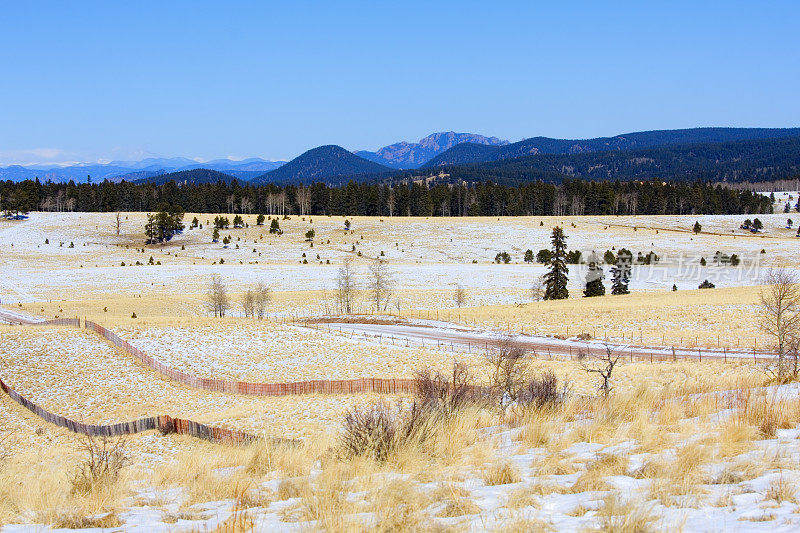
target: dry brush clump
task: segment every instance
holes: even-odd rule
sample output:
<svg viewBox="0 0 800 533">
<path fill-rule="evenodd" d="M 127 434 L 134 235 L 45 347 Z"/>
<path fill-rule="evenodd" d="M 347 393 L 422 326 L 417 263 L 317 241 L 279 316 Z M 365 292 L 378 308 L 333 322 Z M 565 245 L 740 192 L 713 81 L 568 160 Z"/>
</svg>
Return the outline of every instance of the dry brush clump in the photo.
<svg viewBox="0 0 800 533">
<path fill-rule="evenodd" d="M 365 407 L 352 409 L 345 414 L 343 432 L 340 438 L 340 449 L 345 457 L 369 457 L 379 462 L 387 461 L 394 452 L 403 447 L 421 447 L 440 436 L 452 424 L 457 415 L 470 407 L 479 407 L 483 405 L 484 399 L 480 388 L 473 386 L 471 377 L 464 364 L 455 362 L 451 374 L 447 375 L 427 369 L 417 373 L 415 400 L 409 408 L 392 408 L 384 402 Z"/>
<path fill-rule="evenodd" d="M 116 483 L 123 468 L 128 464 L 129 460 L 126 451 L 126 442 L 124 438 L 120 438 L 113 440 L 106 438 L 96 438 L 88 436 L 82 441 L 81 448 L 85 455 L 85 459 L 79 466 L 72 479 L 72 494 L 88 494 L 111 486 Z"/>
</svg>

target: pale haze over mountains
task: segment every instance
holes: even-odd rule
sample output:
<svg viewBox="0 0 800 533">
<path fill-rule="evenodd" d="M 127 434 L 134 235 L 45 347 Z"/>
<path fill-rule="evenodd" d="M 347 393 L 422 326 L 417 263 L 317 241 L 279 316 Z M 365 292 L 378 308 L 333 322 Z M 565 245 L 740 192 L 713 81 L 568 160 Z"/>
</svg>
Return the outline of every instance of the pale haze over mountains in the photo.
<svg viewBox="0 0 800 533">
<path fill-rule="evenodd" d="M 0 180 L 19 181 L 38 178 L 42 181 L 64 182 L 70 180 L 85 182 L 89 175 L 94 182 L 106 180 L 115 181 L 133 181 L 156 177 L 164 174 L 201 168 L 220 171 L 242 180 L 249 180 L 281 167 L 287 161 L 271 161 L 255 157 L 242 160 L 220 159 L 202 162 L 182 157 L 168 158 L 148 158 L 137 161 L 113 161 L 104 164 L 90 163 L 62 166 L 49 164 L 29 165 L 11 165 L 0 169 Z M 459 144 L 466 142 L 490 146 L 507 146 L 508 141 L 471 133 L 439 132 L 425 137 L 416 143 L 403 141 L 381 148 L 375 152 L 365 151 L 355 151 L 356 155 L 373 162 L 395 169 L 409 169 L 418 168 L 434 157 Z"/>
</svg>

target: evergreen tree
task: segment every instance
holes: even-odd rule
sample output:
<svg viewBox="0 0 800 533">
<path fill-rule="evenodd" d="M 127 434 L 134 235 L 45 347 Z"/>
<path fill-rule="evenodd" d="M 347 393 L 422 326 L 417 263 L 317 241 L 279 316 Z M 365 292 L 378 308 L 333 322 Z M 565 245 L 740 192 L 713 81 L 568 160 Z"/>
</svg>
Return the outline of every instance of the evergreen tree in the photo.
<svg viewBox="0 0 800 533">
<path fill-rule="evenodd" d="M 545 290 L 544 299 L 549 300 L 566 299 L 569 295 L 567 287 L 567 279 L 568 269 L 565 262 L 566 256 L 566 237 L 562 228 L 557 226 L 553 228 L 551 239 L 552 246 L 551 255 L 549 263 L 549 270 L 545 275 Z"/>
<path fill-rule="evenodd" d="M 524 262 L 526 263 L 530 263 L 534 262 L 534 256 L 532 250 L 528 249 L 524 254 Z"/>
<path fill-rule="evenodd" d="M 693 227 L 693 232 L 696 234 L 700 233 L 702 231 L 702 227 L 699 222 L 696 221 Z"/>
<path fill-rule="evenodd" d="M 612 286 L 611 293 L 614 295 L 629 294 L 628 283 L 630 278 L 632 259 L 632 253 L 623 248 L 618 252 L 615 264 L 611 269 L 612 279 Z"/>
<path fill-rule="evenodd" d="M 274 220 L 273 218 L 272 221 L 270 225 L 269 233 L 274 234 L 276 234 L 280 232 L 279 222 L 278 221 L 277 216 Z"/>
<path fill-rule="evenodd" d="M 604 276 L 599 256 L 596 253 L 592 252 L 587 259 L 588 267 L 586 278 L 586 284 L 584 292 L 585 297 L 601 296 L 605 295 L 605 287 L 602 281 Z"/>
<path fill-rule="evenodd" d="M 541 249 L 536 255 L 536 262 L 543 264 L 547 264 L 550 262 L 552 255 L 549 249 Z"/>
</svg>

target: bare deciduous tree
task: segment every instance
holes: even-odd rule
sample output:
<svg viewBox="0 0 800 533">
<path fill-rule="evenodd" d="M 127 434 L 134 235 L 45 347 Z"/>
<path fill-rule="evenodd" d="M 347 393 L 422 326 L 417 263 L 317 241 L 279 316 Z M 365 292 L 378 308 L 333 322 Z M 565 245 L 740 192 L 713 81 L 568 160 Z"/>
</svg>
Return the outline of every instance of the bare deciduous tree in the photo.
<svg viewBox="0 0 800 533">
<path fill-rule="evenodd" d="M 243 295 L 241 304 L 245 317 L 249 318 L 254 316 L 255 302 L 255 296 L 253 290 L 247 290 Z"/>
<path fill-rule="evenodd" d="M 798 339 L 800 335 L 800 287 L 797 276 L 792 272 L 785 269 L 776 269 L 768 271 L 764 279 L 765 285 L 760 294 L 761 317 L 760 328 L 774 339 L 778 355 L 777 366 L 771 365 L 770 370 L 774 372 L 779 381 L 783 381 L 787 378 L 788 366 L 787 359 L 793 352 L 796 356 Z M 795 360 L 795 369 L 797 364 Z"/>
<path fill-rule="evenodd" d="M 455 289 L 453 298 L 456 305 L 460 308 L 466 304 L 467 298 L 467 291 L 463 286 L 459 284 Z"/>
<path fill-rule="evenodd" d="M 116 235 L 119 236 L 121 232 L 121 228 L 122 222 L 121 215 L 120 211 L 115 214 L 115 225 Z"/>
<path fill-rule="evenodd" d="M 357 291 L 354 268 L 351 261 L 348 257 L 339 269 L 337 276 L 337 285 L 336 300 L 340 313 L 351 314 Z"/>
<path fill-rule="evenodd" d="M 377 258 L 370 264 L 369 269 L 370 273 L 369 288 L 376 310 L 384 310 L 388 307 L 389 301 L 394 289 L 395 281 L 392 272 L 389 270 L 388 263 L 384 260 Z"/>
<path fill-rule="evenodd" d="M 213 312 L 215 317 L 224 317 L 226 312 L 230 307 L 230 302 L 225 284 L 218 275 L 214 275 L 212 278 L 207 298 L 206 306 Z"/>
<path fill-rule="evenodd" d="M 616 354 L 609 344 L 605 343 L 605 352 L 599 355 L 591 355 L 583 352 L 579 353 L 582 369 L 588 373 L 597 373 L 603 378 L 599 387 L 604 396 L 608 396 L 612 389 L 611 382 L 613 370 L 621 358 L 624 353 L 620 349 Z"/>
<path fill-rule="evenodd" d="M 530 296 L 531 300 L 535 301 L 539 301 L 543 300 L 545 292 L 545 281 L 544 276 L 540 276 L 535 279 L 530 289 Z"/>
<path fill-rule="evenodd" d="M 525 347 L 512 336 L 507 336 L 487 352 L 487 361 L 491 369 L 490 380 L 490 385 L 503 402 L 516 400 L 520 391 L 525 384 L 528 372 L 528 366 Z"/>
<path fill-rule="evenodd" d="M 256 287 L 254 293 L 254 316 L 262 320 L 266 314 L 266 310 L 272 299 L 272 292 L 270 288 L 262 283 L 259 283 Z"/>
<path fill-rule="evenodd" d="M 296 192 L 296 199 L 300 213 L 300 215 L 304 215 L 308 214 L 310 210 L 311 194 L 311 190 L 301 185 L 298 188 Z"/>
</svg>

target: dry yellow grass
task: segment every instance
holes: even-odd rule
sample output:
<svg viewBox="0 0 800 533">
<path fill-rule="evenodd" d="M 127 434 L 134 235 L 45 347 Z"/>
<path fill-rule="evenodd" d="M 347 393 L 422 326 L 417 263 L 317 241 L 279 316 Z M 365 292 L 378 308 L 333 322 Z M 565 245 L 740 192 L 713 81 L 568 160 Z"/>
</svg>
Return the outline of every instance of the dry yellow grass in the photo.
<svg viewBox="0 0 800 533">
<path fill-rule="evenodd" d="M 599 529 L 610 531 L 659 530 L 655 503 L 688 508 L 706 500 L 732 510 L 731 486 L 777 471 L 784 473 L 764 491 L 771 504 L 794 501 L 797 476 L 791 454 L 761 448 L 762 440 L 800 423 L 800 403 L 754 392 L 731 400 L 713 392 L 763 386 L 766 376 L 749 362 L 620 363 L 614 373 L 611 399 L 598 400 L 596 377 L 583 372 L 578 362 L 546 360 L 543 353 L 529 365 L 534 373 L 550 370 L 569 382 L 573 396 L 558 408 L 501 415 L 496 408 L 469 410 L 438 425 L 428 440 L 407 442 L 383 462 L 337 454 L 341 415 L 348 407 L 376 402 L 377 395 L 248 398 L 192 390 L 167 382 L 89 334 L 57 330 L 0 327 L 3 376 L 52 410 L 91 421 L 126 419 L 163 412 L 269 435 L 306 437 L 299 446 L 276 446 L 266 441 L 247 448 L 220 446 L 176 436 L 139 435 L 130 438 L 131 465 L 114 484 L 82 495 L 71 491 L 70 475 L 82 461 L 73 435 L 43 423 L 4 396 L 0 401 L 0 445 L 11 454 L 0 461 L 0 523 L 27 521 L 64 526 L 118 527 L 125 507 L 133 501 L 161 509 L 166 521 L 205 519 L 191 504 L 227 500 L 236 512 L 220 525 L 219 531 L 246 531 L 267 504 L 292 502 L 279 511 L 286 521 L 338 530 L 408 531 L 453 527 L 522 530 L 549 530 L 546 513 L 555 495 L 610 490 L 598 511 L 580 506 L 567 512 L 576 518 L 595 512 Z M 314 217 L 318 237 L 313 249 L 301 239 L 311 222 L 297 217 L 282 222 L 283 237 L 268 236 L 247 216 L 251 228 L 233 231 L 234 244 L 227 250 L 209 245 L 210 228 L 187 233 L 165 247 L 141 247 L 143 214 L 129 214 L 120 239 L 112 233 L 109 215 L 59 215 L 34 230 L 54 244 L 15 247 L 15 254 L 0 256 L 0 264 L 12 277 L 23 268 L 35 280 L 21 279 L 22 300 L 42 300 L 14 308 L 44 316 L 82 316 L 131 333 L 175 329 L 209 337 L 206 349 L 218 349 L 231 332 L 277 334 L 284 327 L 235 318 L 213 320 L 201 308 L 209 272 L 229 271 L 234 300 L 245 285 L 236 275 L 287 273 L 303 277 L 330 276 L 342 258 L 352 256 L 360 267 L 385 249 L 397 266 L 477 265 L 504 275 L 502 268 L 488 265 L 500 245 L 521 256 L 513 235 L 533 235 L 523 246 L 538 249 L 539 234 L 553 224 L 567 222 L 572 243 L 600 235 L 599 250 L 652 238 L 653 250 L 770 249 L 769 262 L 794 262 L 786 250 L 793 237 L 776 233 L 768 237 L 688 235 L 675 217 L 527 219 L 489 220 L 352 218 L 356 232 L 344 235 L 341 217 Z M 439 312 L 440 318 L 487 327 L 559 335 L 583 333 L 646 344 L 718 345 L 727 346 L 767 346 L 750 317 L 759 290 L 751 287 L 658 293 L 513 305 L 477 305 L 516 290 L 522 303 L 528 278 L 508 274 L 508 287 L 486 287 L 472 294 L 474 308 L 453 309 L 449 287 L 431 287 L 429 280 L 405 279 L 398 290 L 404 316 Z M 394 350 L 332 337 L 320 349 L 332 359 L 351 349 L 350 372 L 404 377 L 413 364 L 445 368 L 454 355 L 430 350 Z M 276 286 L 271 312 L 301 315 L 323 312 L 333 296 L 316 285 L 306 291 Z M 269 369 L 244 369 L 263 356 L 239 341 L 243 353 L 224 352 L 230 375 L 268 377 Z M 632 476 L 645 486 L 623 502 L 609 477 Z M 495 510 L 483 512 L 477 499 L 483 484 L 505 495 Z M 168 510 L 165 496 L 142 497 L 141 487 L 161 491 L 180 489 L 180 508 Z M 478 354 L 467 360 L 478 380 L 486 380 L 484 363 Z M 728 232 L 730 221 L 703 219 L 703 228 Z M 331 259 L 332 265 L 299 265 L 301 251 L 311 258 Z M 49 287 L 47 274 L 72 279 L 75 283 Z M 163 265 L 119 267 L 120 263 L 145 262 L 151 255 Z M 704 498 L 707 482 L 729 495 Z M 315 368 L 323 379 L 336 368 L 334 362 Z M 455 244 L 427 237 L 447 230 Z M 77 337 L 86 350 L 69 350 L 69 337 Z M 59 240 L 75 240 L 75 249 L 56 247 Z M 509 461 L 513 454 L 528 454 L 525 461 Z M 477 235 L 476 242 L 463 251 L 463 243 Z M 362 258 L 350 251 L 356 242 Z M 292 359 L 275 360 L 283 368 Z M 729 416 L 714 416 L 729 407 Z"/>
</svg>

